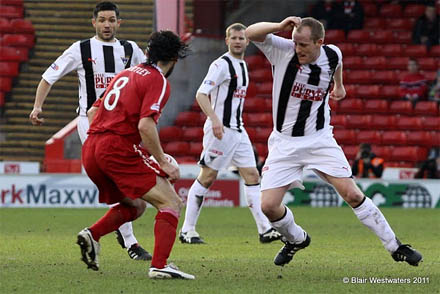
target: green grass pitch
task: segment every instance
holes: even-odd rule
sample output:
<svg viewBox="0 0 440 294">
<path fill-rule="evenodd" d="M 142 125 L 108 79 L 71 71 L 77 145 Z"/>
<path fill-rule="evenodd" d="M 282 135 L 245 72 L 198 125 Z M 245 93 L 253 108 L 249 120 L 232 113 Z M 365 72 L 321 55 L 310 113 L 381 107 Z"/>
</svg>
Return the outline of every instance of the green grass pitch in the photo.
<svg viewBox="0 0 440 294">
<path fill-rule="evenodd" d="M 440 293 L 440 211 L 436 209 L 410 209 L 388 208 L 381 209 L 403 243 L 410 243 L 424 255 L 424 262 L 418 267 L 412 267 L 405 263 L 396 263 L 385 250 L 376 236 L 360 223 L 349 208 L 325 208 L 293 207 L 297 223 L 308 231 L 312 239 L 310 247 L 298 253 L 290 264 L 281 269 L 273 264 L 273 259 L 282 245 L 279 241 L 269 244 L 260 244 L 253 219 L 248 208 L 204 208 L 199 220 L 198 231 L 208 244 L 204 245 L 189 245 L 176 242 L 170 259 L 183 270 L 196 276 L 195 281 L 175 280 L 150 280 L 147 276 L 148 262 L 129 260 L 127 253 L 120 248 L 113 233 L 103 237 L 99 272 L 88 270 L 80 260 L 79 247 L 75 244 L 77 232 L 91 224 L 105 213 L 105 209 L 0 209 L 0 293 L 237 293 Z M 135 233 L 141 244 L 151 252 L 153 247 L 153 220 L 156 213 L 150 206 L 144 215 L 134 223 Z M 402 279 L 400 284 L 382 283 L 370 283 L 369 278 L 374 279 Z M 353 278 L 357 278 L 366 283 L 351 283 Z M 344 277 L 349 278 L 349 283 L 342 282 Z"/>
</svg>

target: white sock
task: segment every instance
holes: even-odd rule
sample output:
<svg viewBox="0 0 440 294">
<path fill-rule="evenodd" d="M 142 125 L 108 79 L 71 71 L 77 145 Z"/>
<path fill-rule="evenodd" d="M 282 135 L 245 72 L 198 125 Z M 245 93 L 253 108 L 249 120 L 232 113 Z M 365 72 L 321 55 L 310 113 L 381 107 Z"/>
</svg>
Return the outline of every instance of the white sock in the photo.
<svg viewBox="0 0 440 294">
<path fill-rule="evenodd" d="M 295 223 L 293 214 L 289 208 L 285 207 L 286 213 L 284 217 L 277 221 L 271 223 L 273 228 L 274 228 L 286 238 L 289 242 L 294 243 L 301 243 L 306 239 L 306 234 L 304 230 L 300 226 Z"/>
<path fill-rule="evenodd" d="M 125 244 L 125 246 L 127 249 L 131 247 L 134 244 L 138 243 L 138 242 L 134 235 L 132 226 L 132 222 L 128 222 L 126 223 L 125 223 L 119 227 L 119 230 L 121 234 Z"/>
<path fill-rule="evenodd" d="M 253 216 L 257 226 L 258 234 L 262 234 L 266 232 L 271 229 L 271 225 L 268 219 L 263 213 L 261 209 L 261 200 L 260 185 L 259 184 L 255 185 L 244 185 L 244 189 L 248 206 Z"/>
<path fill-rule="evenodd" d="M 182 232 L 195 231 L 195 227 L 200 214 L 201 209 L 204 201 L 204 198 L 209 189 L 204 187 L 200 184 L 198 180 L 195 180 L 188 193 L 188 196 L 186 206 L 185 219 L 182 228 Z"/>
<path fill-rule="evenodd" d="M 364 202 L 359 206 L 352 209 L 360 221 L 377 235 L 383 244 L 386 249 L 392 254 L 399 246 L 397 242 L 396 237 L 393 231 L 384 216 L 375 204 L 371 200 L 371 199 L 366 196 Z"/>
</svg>

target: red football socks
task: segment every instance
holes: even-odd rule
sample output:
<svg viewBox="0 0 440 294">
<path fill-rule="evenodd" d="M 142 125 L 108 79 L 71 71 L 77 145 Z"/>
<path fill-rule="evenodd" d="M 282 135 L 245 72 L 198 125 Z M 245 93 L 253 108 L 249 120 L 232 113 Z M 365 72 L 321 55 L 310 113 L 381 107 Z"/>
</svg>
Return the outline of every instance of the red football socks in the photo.
<svg viewBox="0 0 440 294">
<path fill-rule="evenodd" d="M 103 217 L 102 217 L 94 224 L 89 228 L 95 241 L 99 241 L 100 237 L 117 230 L 121 225 L 132 220 L 136 219 L 137 214 L 137 210 L 136 208 L 118 204 L 117 206 L 111 207 Z"/>
<path fill-rule="evenodd" d="M 151 266 L 157 268 L 163 268 L 167 265 L 167 260 L 169 256 L 175 241 L 177 227 L 178 223 L 178 219 L 175 214 L 168 211 L 159 211 L 155 218 L 156 219 L 154 228 L 155 240 L 154 252 L 152 260 Z"/>
</svg>

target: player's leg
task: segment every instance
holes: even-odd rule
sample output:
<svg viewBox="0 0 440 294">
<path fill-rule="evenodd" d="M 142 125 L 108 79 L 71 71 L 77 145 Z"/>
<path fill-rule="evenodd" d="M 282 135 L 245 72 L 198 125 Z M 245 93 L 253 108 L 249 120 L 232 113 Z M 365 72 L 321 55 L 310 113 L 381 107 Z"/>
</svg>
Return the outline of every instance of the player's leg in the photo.
<svg viewBox="0 0 440 294">
<path fill-rule="evenodd" d="M 237 169 L 243 178 L 245 182 L 244 190 L 247 204 L 253 216 L 256 223 L 259 235 L 259 239 L 261 243 L 268 243 L 277 240 L 281 239 L 281 234 L 274 229 L 267 218 L 264 214 L 261 209 L 261 201 L 260 182 L 259 184 L 260 177 L 258 171 L 255 167 L 242 167 Z"/>
<path fill-rule="evenodd" d="M 185 218 L 181 231 L 179 238 L 182 243 L 197 244 L 204 243 L 203 239 L 201 239 L 195 228 L 203 205 L 205 196 L 209 190 L 209 188 L 215 180 L 217 176 L 218 172 L 217 171 L 206 166 L 202 166 L 198 178 L 194 182 L 191 187 L 188 193 L 187 201 L 186 205 Z"/>
<path fill-rule="evenodd" d="M 194 279 L 194 276 L 185 273 L 178 270 L 175 266 L 167 264 L 167 260 L 173 247 L 175 240 L 178 221 L 183 203 L 169 182 L 169 181 L 164 178 L 157 176 L 156 185 L 145 194 L 142 198 L 154 206 L 158 211 L 158 212 L 155 218 L 154 230 L 155 240 L 154 252 L 149 273 L 149 278 L 175 278 Z"/>
<path fill-rule="evenodd" d="M 323 174 L 327 181 L 332 184 L 341 196 L 352 208 L 355 214 L 361 222 L 378 236 L 386 250 L 389 251 L 393 258 L 397 261 L 405 261 L 412 265 L 417 266 L 422 259 L 421 254 L 413 249 L 408 245 L 402 245 L 396 237 L 394 232 L 384 216 L 377 206 L 373 203 L 371 199 L 365 196 L 356 184 L 352 178 L 341 178 L 333 177 L 327 174 Z"/>
</svg>

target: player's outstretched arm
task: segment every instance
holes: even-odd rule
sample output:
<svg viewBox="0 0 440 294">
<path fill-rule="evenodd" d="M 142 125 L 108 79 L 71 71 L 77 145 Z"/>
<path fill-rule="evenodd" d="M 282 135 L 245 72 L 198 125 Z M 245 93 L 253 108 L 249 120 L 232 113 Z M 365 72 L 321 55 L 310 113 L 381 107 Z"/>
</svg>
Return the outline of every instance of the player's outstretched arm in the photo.
<svg viewBox="0 0 440 294">
<path fill-rule="evenodd" d="M 252 41 L 261 42 L 265 40 L 267 34 L 273 33 L 281 31 L 290 31 L 292 30 L 301 23 L 301 17 L 291 16 L 284 19 L 281 23 L 264 22 L 256 23 L 250 26 L 246 30 L 246 37 Z"/>
<path fill-rule="evenodd" d="M 341 62 L 341 65 L 337 68 L 335 73 L 334 76 L 334 85 L 333 89 L 330 94 L 330 98 L 336 100 L 340 100 L 344 98 L 345 98 L 346 94 L 345 88 L 343 84 L 342 72 L 342 68 L 343 66 Z"/>
<path fill-rule="evenodd" d="M 37 88 L 36 93 L 33 110 L 32 111 L 29 116 L 30 121 L 34 125 L 40 125 L 44 122 L 44 118 L 40 118 L 39 115 L 42 114 L 42 107 L 46 98 L 49 93 L 51 89 L 51 86 L 46 80 L 42 79 L 41 80 Z"/>
<path fill-rule="evenodd" d="M 214 135 L 217 139 L 221 140 L 224 132 L 224 128 L 223 124 L 219 119 L 214 110 L 213 110 L 211 105 L 209 96 L 203 93 L 197 92 L 196 97 L 198 103 L 203 112 L 211 119 L 212 123 L 212 127 Z"/>
<path fill-rule="evenodd" d="M 163 171 L 169 176 L 169 180 L 172 181 L 179 179 L 180 175 L 179 168 L 170 163 L 166 158 L 160 143 L 159 135 L 158 134 L 156 124 L 153 118 L 149 117 L 145 117 L 139 120 L 138 129 L 142 139 L 142 144 L 145 149 L 156 159 L 160 166 Z"/>
</svg>

